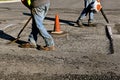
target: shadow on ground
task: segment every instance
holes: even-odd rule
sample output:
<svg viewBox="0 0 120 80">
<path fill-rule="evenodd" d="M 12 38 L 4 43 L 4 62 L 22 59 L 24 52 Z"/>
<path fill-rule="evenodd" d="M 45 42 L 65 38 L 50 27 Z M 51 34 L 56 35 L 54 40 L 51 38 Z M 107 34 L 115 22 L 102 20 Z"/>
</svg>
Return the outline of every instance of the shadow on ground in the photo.
<svg viewBox="0 0 120 80">
<path fill-rule="evenodd" d="M 8 44 L 14 42 L 15 41 L 15 43 L 20 44 L 26 43 L 26 41 L 24 41 L 20 40 L 14 41 L 17 39 L 8 34 L 4 33 L 4 31 L 0 30 L 0 38 L 3 39 L 11 41 L 9 42 L 8 43 Z"/>
</svg>

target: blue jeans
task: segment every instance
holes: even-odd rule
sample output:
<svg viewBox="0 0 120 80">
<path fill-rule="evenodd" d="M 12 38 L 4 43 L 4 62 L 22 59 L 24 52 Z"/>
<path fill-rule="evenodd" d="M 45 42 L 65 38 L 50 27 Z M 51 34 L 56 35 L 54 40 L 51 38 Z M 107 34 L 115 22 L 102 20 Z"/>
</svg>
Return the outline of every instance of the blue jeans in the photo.
<svg viewBox="0 0 120 80">
<path fill-rule="evenodd" d="M 37 35 L 40 34 L 43 38 L 45 42 L 46 45 L 44 46 L 54 46 L 54 41 L 52 37 L 47 31 L 43 24 L 43 21 L 48 11 L 50 4 L 50 3 L 46 4 L 40 6 L 36 8 L 33 8 L 31 14 L 32 12 L 32 19 L 33 17 L 32 24 L 32 30 L 29 36 L 29 39 L 28 39 L 30 43 L 36 46 L 37 46 Z"/>
<path fill-rule="evenodd" d="M 89 21 L 91 21 L 92 22 L 94 18 L 94 14 L 92 10 L 90 10 L 91 6 L 90 5 L 96 0 L 84 0 L 84 3 L 85 7 L 80 15 L 80 18 L 79 16 L 78 20 L 82 20 L 82 19 L 86 18 L 86 17 L 89 12 Z"/>
</svg>

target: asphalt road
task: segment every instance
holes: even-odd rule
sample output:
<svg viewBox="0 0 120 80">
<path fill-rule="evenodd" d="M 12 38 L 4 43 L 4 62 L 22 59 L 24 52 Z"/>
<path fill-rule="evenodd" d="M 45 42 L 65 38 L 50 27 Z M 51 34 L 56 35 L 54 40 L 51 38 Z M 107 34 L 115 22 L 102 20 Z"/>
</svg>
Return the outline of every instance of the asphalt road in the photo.
<svg viewBox="0 0 120 80">
<path fill-rule="evenodd" d="M 110 54 L 111 52 L 111 46 L 108 38 L 106 35 L 106 30 L 105 26 L 108 25 L 101 14 L 102 13 L 99 13 L 95 14 L 95 20 L 96 26 L 94 27 L 90 27 L 86 25 L 85 26 L 84 28 L 80 28 L 76 26 L 75 22 L 77 19 L 83 7 L 83 0 L 79 1 L 80 0 L 51 0 L 51 6 L 49 11 L 45 19 L 44 24 L 46 28 L 48 31 L 52 31 L 54 27 L 54 23 L 55 15 L 59 13 L 60 22 L 60 26 L 62 31 L 67 32 L 67 34 L 63 35 L 52 35 L 55 41 L 55 45 L 56 49 L 55 51 L 45 52 L 47 51 L 42 51 L 32 48 L 29 49 L 23 48 L 18 47 L 18 45 L 26 41 L 30 32 L 31 28 L 31 21 L 22 33 L 20 37 L 20 41 L 16 42 L 18 43 L 6 44 L 6 43 L 10 42 L 11 39 L 16 38 L 16 37 L 20 30 L 24 25 L 27 20 L 30 16 L 30 11 L 23 5 L 19 2 L 13 3 L 5 3 L 0 4 L 0 79 L 7 80 L 62 80 L 95 80 L 99 80 L 97 79 L 104 80 L 119 80 L 120 72 L 120 54 L 119 56 L 120 51 L 119 46 L 120 48 L 120 34 L 120 9 L 119 4 L 120 6 L 120 1 L 116 0 L 112 1 L 108 0 L 101 0 L 105 14 L 110 22 L 109 26 L 111 27 L 112 31 L 113 42 L 114 54 Z M 39 36 L 38 44 L 40 45 L 44 45 L 43 39 Z M 84 21 L 85 25 L 87 21 L 87 17 Z"/>
</svg>

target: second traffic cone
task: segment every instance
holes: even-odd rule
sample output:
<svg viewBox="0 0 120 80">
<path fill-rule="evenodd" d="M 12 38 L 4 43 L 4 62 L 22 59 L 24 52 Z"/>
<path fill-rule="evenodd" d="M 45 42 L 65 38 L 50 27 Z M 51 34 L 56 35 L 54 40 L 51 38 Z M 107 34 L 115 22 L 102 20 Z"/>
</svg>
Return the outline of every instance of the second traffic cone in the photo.
<svg viewBox="0 0 120 80">
<path fill-rule="evenodd" d="M 63 31 L 61 31 L 60 26 L 59 17 L 57 13 L 55 16 L 55 19 L 54 30 L 52 33 L 59 34 L 63 33 Z"/>
</svg>

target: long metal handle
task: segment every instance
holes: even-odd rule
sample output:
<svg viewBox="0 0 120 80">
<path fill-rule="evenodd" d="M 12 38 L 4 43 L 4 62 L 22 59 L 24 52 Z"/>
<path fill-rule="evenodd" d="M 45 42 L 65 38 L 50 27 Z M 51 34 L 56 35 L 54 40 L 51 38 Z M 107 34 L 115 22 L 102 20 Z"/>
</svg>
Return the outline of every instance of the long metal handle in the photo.
<svg viewBox="0 0 120 80">
<path fill-rule="evenodd" d="M 102 8 L 100 9 L 102 10 L 100 10 L 103 16 L 107 23 L 109 23 L 109 21 L 106 16 Z"/>
<path fill-rule="evenodd" d="M 33 17 L 30 17 L 23 27 L 18 34 L 17 38 L 20 38 L 20 35 L 24 29 L 30 21 L 32 18 Z"/>
</svg>

